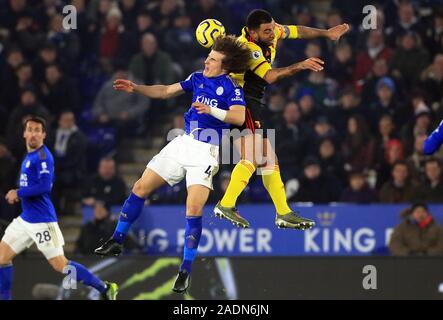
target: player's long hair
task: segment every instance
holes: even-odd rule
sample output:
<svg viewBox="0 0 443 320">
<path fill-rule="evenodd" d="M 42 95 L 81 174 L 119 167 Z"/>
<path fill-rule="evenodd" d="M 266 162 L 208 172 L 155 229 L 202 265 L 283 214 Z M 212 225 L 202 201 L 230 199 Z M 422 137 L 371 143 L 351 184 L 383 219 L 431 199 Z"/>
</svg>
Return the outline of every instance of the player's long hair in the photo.
<svg viewBox="0 0 443 320">
<path fill-rule="evenodd" d="M 226 35 L 217 37 L 212 48 L 212 50 L 219 52 L 225 55 L 225 57 L 222 62 L 222 67 L 229 73 L 242 73 L 249 69 L 250 61 L 251 57 L 251 53 L 249 49 L 246 44 L 240 41 L 233 35 Z"/>
</svg>

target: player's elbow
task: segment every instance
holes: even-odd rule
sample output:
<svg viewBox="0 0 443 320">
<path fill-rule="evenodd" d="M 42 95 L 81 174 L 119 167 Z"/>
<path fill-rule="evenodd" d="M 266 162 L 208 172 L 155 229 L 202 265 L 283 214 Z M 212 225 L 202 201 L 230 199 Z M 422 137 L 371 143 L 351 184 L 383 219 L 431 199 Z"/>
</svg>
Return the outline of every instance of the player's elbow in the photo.
<svg viewBox="0 0 443 320">
<path fill-rule="evenodd" d="M 277 80 L 277 76 L 271 71 L 273 70 L 269 71 L 268 71 L 263 78 L 268 84 L 272 84 L 276 82 Z"/>
<path fill-rule="evenodd" d="M 237 126 L 242 126 L 244 124 L 245 120 L 245 113 L 243 110 L 242 112 L 238 112 L 234 118 L 232 122 L 232 124 L 236 125 Z"/>
</svg>

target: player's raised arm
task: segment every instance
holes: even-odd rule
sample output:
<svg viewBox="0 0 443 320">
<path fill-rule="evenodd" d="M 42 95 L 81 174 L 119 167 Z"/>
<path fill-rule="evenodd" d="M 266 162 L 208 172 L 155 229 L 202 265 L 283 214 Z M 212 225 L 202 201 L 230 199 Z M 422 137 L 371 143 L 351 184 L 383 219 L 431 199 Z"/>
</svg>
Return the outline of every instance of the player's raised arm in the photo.
<svg viewBox="0 0 443 320">
<path fill-rule="evenodd" d="M 334 41 L 337 40 L 345 33 L 349 30 L 349 24 L 344 23 L 328 29 L 320 29 L 303 26 L 296 26 L 296 30 L 297 38 L 304 39 L 311 39 L 315 38 L 324 37 Z M 289 28 L 295 26 L 281 26 L 289 29 Z M 290 34 L 287 38 L 292 38 Z"/>
<path fill-rule="evenodd" d="M 424 154 L 429 155 L 433 154 L 434 153 L 439 149 L 443 142 L 443 131 L 442 126 L 443 128 L 443 121 L 441 121 L 439 125 L 427 138 L 424 142 L 423 150 Z"/>
<path fill-rule="evenodd" d="M 195 102 L 191 105 L 198 111 L 199 114 L 209 114 L 221 121 L 239 126 L 243 124 L 245 120 L 245 105 L 233 105 L 229 107 L 229 110 L 225 110 L 214 107 L 209 106 L 199 102 Z"/>
<path fill-rule="evenodd" d="M 124 91 L 128 93 L 137 93 L 141 94 L 150 98 L 159 99 L 167 99 L 185 93 L 180 83 L 176 83 L 171 85 L 154 85 L 150 86 L 144 85 L 138 85 L 133 82 L 129 80 L 123 79 L 115 79 L 113 86 L 115 90 Z"/>
<path fill-rule="evenodd" d="M 323 70 L 324 61 L 318 58 L 313 57 L 286 67 L 270 69 L 264 74 L 263 78 L 267 83 L 271 84 L 283 78 L 289 77 L 301 71 L 306 70 L 311 70 L 317 72 Z"/>
</svg>

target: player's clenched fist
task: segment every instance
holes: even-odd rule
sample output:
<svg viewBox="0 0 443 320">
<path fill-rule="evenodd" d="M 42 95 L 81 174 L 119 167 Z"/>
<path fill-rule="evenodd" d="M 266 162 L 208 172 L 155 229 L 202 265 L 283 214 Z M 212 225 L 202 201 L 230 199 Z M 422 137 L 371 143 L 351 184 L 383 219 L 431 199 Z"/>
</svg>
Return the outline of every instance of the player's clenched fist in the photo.
<svg viewBox="0 0 443 320">
<path fill-rule="evenodd" d="M 323 67 L 324 61 L 318 58 L 312 57 L 300 62 L 300 65 L 301 69 L 308 69 L 314 71 L 319 71 L 323 70 Z"/>
<path fill-rule="evenodd" d="M 5 198 L 10 205 L 11 203 L 11 205 L 17 202 L 19 202 L 19 198 L 17 194 L 17 190 L 13 189 L 6 194 Z"/>
<path fill-rule="evenodd" d="M 198 114 L 210 114 L 211 108 L 211 107 L 202 103 L 198 102 L 196 102 L 192 103 L 192 105 L 198 112 Z"/>
<path fill-rule="evenodd" d="M 136 85 L 136 84 L 129 80 L 123 79 L 116 79 L 113 84 L 113 88 L 116 90 L 119 90 L 124 91 L 130 93 L 134 92 Z"/>
</svg>

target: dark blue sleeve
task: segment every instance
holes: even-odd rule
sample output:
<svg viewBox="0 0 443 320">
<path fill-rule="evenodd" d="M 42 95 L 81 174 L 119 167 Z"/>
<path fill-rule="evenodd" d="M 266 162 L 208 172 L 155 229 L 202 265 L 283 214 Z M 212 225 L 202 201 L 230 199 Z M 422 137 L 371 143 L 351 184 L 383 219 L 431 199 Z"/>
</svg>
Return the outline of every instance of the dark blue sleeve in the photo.
<svg viewBox="0 0 443 320">
<path fill-rule="evenodd" d="M 26 187 L 20 187 L 17 192 L 17 194 L 20 198 L 37 196 L 51 191 L 54 172 L 54 166 L 52 160 L 48 159 L 42 159 L 44 160 L 38 159 L 33 165 L 37 166 L 36 171 L 38 183 L 34 185 Z"/>
<path fill-rule="evenodd" d="M 443 124 L 443 120 L 437 128 L 433 131 L 429 137 L 425 140 L 423 150 L 424 154 L 429 155 L 430 155 L 437 151 L 443 142 L 443 132 L 442 128 Z"/>
<path fill-rule="evenodd" d="M 246 103 L 244 97 L 244 92 L 242 88 L 240 87 L 234 87 L 230 93 L 228 97 L 227 105 L 230 106 L 235 105 L 239 105 L 246 106 Z"/>
<path fill-rule="evenodd" d="M 193 87 L 194 73 L 190 74 L 187 79 L 183 81 L 180 82 L 180 84 L 185 92 L 192 92 L 194 91 Z"/>
</svg>

